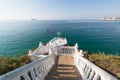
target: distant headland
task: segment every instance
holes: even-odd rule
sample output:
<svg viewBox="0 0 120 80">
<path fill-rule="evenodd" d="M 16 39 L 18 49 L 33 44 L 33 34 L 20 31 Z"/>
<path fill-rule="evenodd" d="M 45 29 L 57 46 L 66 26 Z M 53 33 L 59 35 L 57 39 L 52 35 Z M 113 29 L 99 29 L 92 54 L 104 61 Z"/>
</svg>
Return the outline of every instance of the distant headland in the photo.
<svg viewBox="0 0 120 80">
<path fill-rule="evenodd" d="M 111 21 L 116 21 L 120 20 L 120 17 L 103 17 L 105 18 L 100 18 L 100 20 L 104 20 Z"/>
<path fill-rule="evenodd" d="M 33 18 L 32 18 L 31 20 L 38 20 Z"/>
</svg>

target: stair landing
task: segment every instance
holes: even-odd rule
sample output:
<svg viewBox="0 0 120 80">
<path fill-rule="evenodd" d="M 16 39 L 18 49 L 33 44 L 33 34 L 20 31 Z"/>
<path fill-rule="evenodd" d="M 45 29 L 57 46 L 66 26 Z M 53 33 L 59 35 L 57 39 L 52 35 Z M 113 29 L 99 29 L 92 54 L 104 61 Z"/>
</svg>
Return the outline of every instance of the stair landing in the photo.
<svg viewBox="0 0 120 80">
<path fill-rule="evenodd" d="M 75 66 L 74 65 L 74 60 L 72 56 L 58 56 L 56 60 L 56 63 L 58 63 L 54 66 L 53 67 L 46 77 L 45 78 L 44 80 L 81 80 L 81 78 L 79 74 L 77 74 L 77 71 Z"/>
</svg>

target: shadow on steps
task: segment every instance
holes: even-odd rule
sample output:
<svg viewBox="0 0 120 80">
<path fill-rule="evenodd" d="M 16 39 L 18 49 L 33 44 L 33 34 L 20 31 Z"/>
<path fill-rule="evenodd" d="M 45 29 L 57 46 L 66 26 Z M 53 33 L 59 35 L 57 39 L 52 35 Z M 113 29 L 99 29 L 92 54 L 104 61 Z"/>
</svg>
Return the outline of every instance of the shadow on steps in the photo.
<svg viewBox="0 0 120 80">
<path fill-rule="evenodd" d="M 74 61 L 72 57 L 70 56 L 57 56 L 56 61 L 57 64 L 53 66 L 53 67 L 46 77 L 45 78 L 44 80 L 82 80 L 79 74 L 77 74 L 77 70 L 75 66 L 73 64 Z"/>
</svg>

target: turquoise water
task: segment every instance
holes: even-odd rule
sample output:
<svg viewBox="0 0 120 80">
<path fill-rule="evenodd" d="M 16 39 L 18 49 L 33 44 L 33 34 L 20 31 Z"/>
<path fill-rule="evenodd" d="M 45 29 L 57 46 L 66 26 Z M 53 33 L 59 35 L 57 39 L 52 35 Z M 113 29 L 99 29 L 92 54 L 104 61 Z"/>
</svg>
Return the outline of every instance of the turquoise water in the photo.
<svg viewBox="0 0 120 80">
<path fill-rule="evenodd" d="M 56 36 L 56 32 L 59 31 L 63 34 L 60 35 L 67 38 L 70 45 L 74 45 L 77 42 L 79 44 L 79 48 L 84 49 L 82 50 L 87 50 L 90 52 L 104 52 L 108 54 L 112 54 L 111 53 L 120 55 L 120 22 L 118 21 L 0 21 L 0 55 L 5 55 L 10 56 L 18 54 L 22 54 L 26 53 L 29 49 L 33 49 L 37 48 L 40 41 L 44 42 L 45 43 L 52 39 L 52 38 Z M 49 31 L 46 30 L 49 29 Z"/>
</svg>

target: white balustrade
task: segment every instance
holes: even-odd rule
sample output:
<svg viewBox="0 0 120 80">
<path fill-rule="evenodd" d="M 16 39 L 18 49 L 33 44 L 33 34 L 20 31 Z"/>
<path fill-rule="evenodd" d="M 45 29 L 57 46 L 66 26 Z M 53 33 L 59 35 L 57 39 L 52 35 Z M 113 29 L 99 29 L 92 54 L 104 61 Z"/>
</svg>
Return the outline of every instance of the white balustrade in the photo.
<svg viewBox="0 0 120 80">
<path fill-rule="evenodd" d="M 5 74 L 1 76 L 0 75 L 0 80 L 44 80 L 45 77 L 48 73 L 54 64 L 55 62 L 53 53 L 52 55 L 48 55 L 47 57 L 41 58 L 32 62 L 31 63 L 26 65 L 22 67 L 7 73 L 8 74 Z"/>
<path fill-rule="evenodd" d="M 29 52 L 29 56 L 32 56 L 36 58 L 36 56 L 40 57 L 38 56 L 40 55 L 34 55 L 36 54 L 40 54 L 40 52 L 47 52 L 50 54 L 46 56 L 44 54 L 44 57 L 39 59 L 38 57 L 38 59 L 32 62 L 31 63 L 24 66 L 13 71 L 8 73 L 1 76 L 0 75 L 0 80 L 44 80 L 45 77 L 48 73 L 52 67 L 55 63 L 55 56 L 58 55 L 66 55 L 73 56 L 74 58 L 74 63 L 78 71 L 82 78 L 82 80 L 119 80 L 113 76 L 105 71 L 94 64 L 92 63 L 88 60 L 83 57 L 84 55 L 83 56 L 83 52 L 82 50 L 78 51 L 78 44 L 75 44 L 75 46 L 56 46 L 52 47 L 48 46 L 51 44 L 47 45 L 47 47 L 42 45 L 39 45 L 41 46 L 37 48 L 34 52 L 30 51 Z M 50 42 L 48 43 L 51 43 L 55 41 L 57 41 L 55 40 L 59 38 L 56 38 L 54 39 Z M 40 44 L 42 44 L 41 42 Z"/>
<path fill-rule="evenodd" d="M 51 49 L 54 50 L 56 46 L 60 46 L 68 44 L 67 43 L 67 42 L 66 38 L 63 38 L 58 37 L 54 38 L 50 41 L 48 41 L 50 42 L 45 45 L 43 45 L 41 41 L 39 44 L 39 47 L 34 50 L 33 53 L 30 49 L 28 56 L 29 55 L 31 60 L 35 60 L 39 58 L 39 55 L 44 55 L 45 53 L 49 53 L 50 48 Z"/>
<path fill-rule="evenodd" d="M 53 38 L 50 42 L 49 40 L 49 44 L 52 44 L 52 46 L 60 46 L 68 44 L 67 43 L 67 42 L 66 38 L 55 37 L 57 38 Z"/>
<path fill-rule="evenodd" d="M 58 45 L 57 50 L 58 55 L 73 55 L 74 54 L 76 50 L 75 47 L 67 46 L 59 46 Z"/>
<path fill-rule="evenodd" d="M 82 77 L 82 80 L 119 80 L 113 76 L 105 71 L 94 64 L 88 60 L 81 56 L 80 56 L 79 52 L 78 54 L 74 54 L 75 67 L 76 66 L 78 70 L 78 71 Z"/>
</svg>

